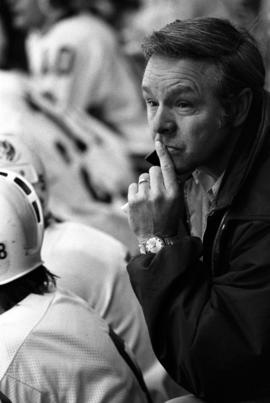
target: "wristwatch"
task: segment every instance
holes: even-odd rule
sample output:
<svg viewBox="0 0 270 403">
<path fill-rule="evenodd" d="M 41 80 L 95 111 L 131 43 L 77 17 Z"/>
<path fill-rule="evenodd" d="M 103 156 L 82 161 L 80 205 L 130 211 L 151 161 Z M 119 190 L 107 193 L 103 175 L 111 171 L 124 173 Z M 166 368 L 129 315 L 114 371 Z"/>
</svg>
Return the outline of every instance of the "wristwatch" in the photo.
<svg viewBox="0 0 270 403">
<path fill-rule="evenodd" d="M 174 244 L 176 240 L 180 240 L 178 236 L 170 237 L 163 237 L 155 235 L 149 238 L 143 242 L 139 243 L 139 247 L 141 255 L 142 254 L 153 253 L 155 254 L 159 252 L 164 246 L 170 246 Z"/>
</svg>

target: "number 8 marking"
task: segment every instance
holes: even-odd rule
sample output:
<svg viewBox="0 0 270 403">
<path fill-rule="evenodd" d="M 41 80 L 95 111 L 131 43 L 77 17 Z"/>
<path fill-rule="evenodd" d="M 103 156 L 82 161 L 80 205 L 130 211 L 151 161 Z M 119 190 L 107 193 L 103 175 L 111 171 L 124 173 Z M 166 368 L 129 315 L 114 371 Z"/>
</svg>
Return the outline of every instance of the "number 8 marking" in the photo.
<svg viewBox="0 0 270 403">
<path fill-rule="evenodd" d="M 7 254 L 6 247 L 4 243 L 0 243 L 0 258 L 1 260 L 6 258 L 7 256 Z"/>
</svg>

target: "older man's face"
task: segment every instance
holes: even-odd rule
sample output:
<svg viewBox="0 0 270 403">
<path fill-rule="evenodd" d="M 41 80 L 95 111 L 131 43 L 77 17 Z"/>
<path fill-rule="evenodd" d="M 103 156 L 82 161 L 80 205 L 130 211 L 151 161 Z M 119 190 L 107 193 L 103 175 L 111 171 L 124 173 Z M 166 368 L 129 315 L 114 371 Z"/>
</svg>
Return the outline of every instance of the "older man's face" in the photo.
<svg viewBox="0 0 270 403">
<path fill-rule="evenodd" d="M 204 62 L 200 62 L 188 59 L 180 59 L 157 56 L 152 56 L 147 65 L 143 80 L 143 94 L 147 107 L 148 120 L 153 139 L 160 139 L 166 146 L 173 160 L 177 172 L 181 174 L 199 168 L 205 167 L 211 171 L 216 172 L 228 144 L 231 133 L 228 126 L 224 124 L 224 111 L 215 93 L 215 88 L 217 84 L 218 74 L 215 67 Z"/>
</svg>

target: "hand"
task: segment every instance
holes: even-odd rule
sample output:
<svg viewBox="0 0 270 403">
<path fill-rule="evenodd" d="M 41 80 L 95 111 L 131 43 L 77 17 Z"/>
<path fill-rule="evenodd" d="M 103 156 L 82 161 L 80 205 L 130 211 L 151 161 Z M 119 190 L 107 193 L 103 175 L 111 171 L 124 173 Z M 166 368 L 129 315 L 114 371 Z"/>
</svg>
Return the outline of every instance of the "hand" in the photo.
<svg viewBox="0 0 270 403">
<path fill-rule="evenodd" d="M 160 160 L 160 167 L 156 166 L 151 167 L 148 173 L 143 173 L 140 177 L 138 183 L 133 183 L 129 186 L 128 195 L 128 213 L 130 226 L 140 242 L 144 241 L 154 234 L 158 234 L 162 236 L 176 236 L 182 208 L 180 191 L 173 162 L 165 146 L 160 141 L 156 141 L 156 151 Z"/>
</svg>

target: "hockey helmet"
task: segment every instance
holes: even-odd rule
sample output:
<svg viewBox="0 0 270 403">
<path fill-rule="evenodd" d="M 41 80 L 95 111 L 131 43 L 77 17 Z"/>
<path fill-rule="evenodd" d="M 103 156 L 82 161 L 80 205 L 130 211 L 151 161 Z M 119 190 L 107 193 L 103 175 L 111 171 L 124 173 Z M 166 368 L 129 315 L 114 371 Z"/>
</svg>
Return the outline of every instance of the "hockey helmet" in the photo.
<svg viewBox="0 0 270 403">
<path fill-rule="evenodd" d="M 43 239 L 44 227 L 44 220 L 41 205 L 38 197 L 32 185 L 23 177 L 14 172 L 6 170 L 0 170 L 0 209 L 1 213 L 0 224 L 0 285 L 12 282 L 37 268 L 43 263 L 41 257 L 41 248 Z"/>
</svg>

